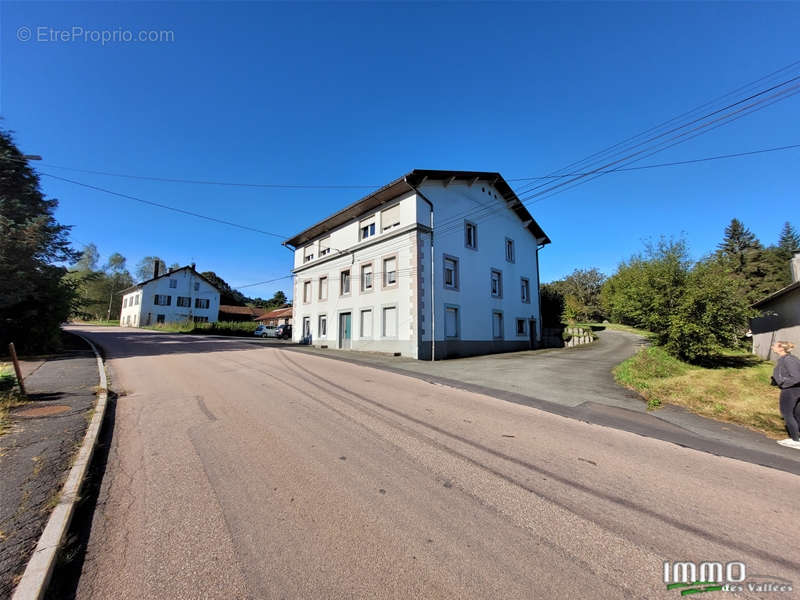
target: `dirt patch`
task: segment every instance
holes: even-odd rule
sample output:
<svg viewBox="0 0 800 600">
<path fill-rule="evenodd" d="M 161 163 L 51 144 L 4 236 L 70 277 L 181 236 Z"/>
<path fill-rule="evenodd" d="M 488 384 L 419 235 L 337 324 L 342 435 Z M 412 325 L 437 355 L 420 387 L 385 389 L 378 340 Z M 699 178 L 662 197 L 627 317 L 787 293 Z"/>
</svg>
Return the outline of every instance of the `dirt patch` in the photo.
<svg viewBox="0 0 800 600">
<path fill-rule="evenodd" d="M 23 410 L 14 413 L 14 417 L 33 418 L 50 416 L 63 413 L 72 410 L 73 407 L 61 405 L 50 405 L 52 406 L 38 407 Z"/>
</svg>

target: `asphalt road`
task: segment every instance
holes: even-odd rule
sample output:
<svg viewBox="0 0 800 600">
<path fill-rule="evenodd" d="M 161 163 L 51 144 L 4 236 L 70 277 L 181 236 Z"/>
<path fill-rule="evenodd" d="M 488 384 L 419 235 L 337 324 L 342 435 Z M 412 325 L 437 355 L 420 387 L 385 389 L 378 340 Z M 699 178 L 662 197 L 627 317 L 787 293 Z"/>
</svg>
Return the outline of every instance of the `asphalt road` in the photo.
<svg viewBox="0 0 800 600">
<path fill-rule="evenodd" d="M 748 573 L 800 582 L 800 550 L 796 541 L 800 516 L 800 486 L 795 475 L 544 412 L 536 409 L 371 368 L 242 341 L 163 334 L 140 330 L 81 327 L 81 331 L 105 348 L 117 401 L 114 435 L 77 592 L 77 598 L 667 598 L 680 596 L 678 590 L 665 591 L 663 561 L 743 561 Z M 789 598 L 792 594 L 744 594 L 740 597 Z"/>
</svg>

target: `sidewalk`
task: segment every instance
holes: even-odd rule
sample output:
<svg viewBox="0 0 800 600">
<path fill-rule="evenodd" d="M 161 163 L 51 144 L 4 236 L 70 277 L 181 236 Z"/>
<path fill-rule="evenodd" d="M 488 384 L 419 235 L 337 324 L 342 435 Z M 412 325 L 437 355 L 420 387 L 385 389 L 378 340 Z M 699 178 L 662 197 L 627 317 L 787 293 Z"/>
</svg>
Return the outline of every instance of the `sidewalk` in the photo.
<svg viewBox="0 0 800 600">
<path fill-rule="evenodd" d="M 68 473 L 72 459 L 87 429 L 90 412 L 95 404 L 95 388 L 99 382 L 96 358 L 86 342 L 65 332 L 63 353 L 32 361 L 20 361 L 30 402 L 11 411 L 12 422 L 9 431 L 0 437 L 0 471 L 3 475 L 0 490 L 0 597 L 9 597 L 25 567 L 45 525 L 51 509 Z"/>
<path fill-rule="evenodd" d="M 739 425 L 717 421 L 696 415 L 680 407 L 669 405 L 650 412 L 638 394 L 615 383 L 611 371 L 614 366 L 636 351 L 640 337 L 620 332 L 604 332 L 596 343 L 573 348 L 538 350 L 431 362 L 377 353 L 322 349 L 306 346 L 291 346 L 284 349 L 376 368 L 521 404 L 563 416 L 659 439 L 697 450 L 765 466 L 800 475 L 800 451 L 784 447 L 762 434 Z"/>
</svg>

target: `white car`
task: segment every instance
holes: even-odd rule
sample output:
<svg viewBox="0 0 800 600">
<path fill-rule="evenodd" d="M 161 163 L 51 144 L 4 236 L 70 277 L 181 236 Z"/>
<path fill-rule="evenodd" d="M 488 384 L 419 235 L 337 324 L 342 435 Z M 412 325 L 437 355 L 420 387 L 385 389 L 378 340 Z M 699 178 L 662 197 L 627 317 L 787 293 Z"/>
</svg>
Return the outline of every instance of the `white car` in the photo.
<svg viewBox="0 0 800 600">
<path fill-rule="evenodd" d="M 264 338 L 271 337 L 277 337 L 277 327 L 269 325 L 259 325 L 255 331 L 253 335 Z"/>
</svg>

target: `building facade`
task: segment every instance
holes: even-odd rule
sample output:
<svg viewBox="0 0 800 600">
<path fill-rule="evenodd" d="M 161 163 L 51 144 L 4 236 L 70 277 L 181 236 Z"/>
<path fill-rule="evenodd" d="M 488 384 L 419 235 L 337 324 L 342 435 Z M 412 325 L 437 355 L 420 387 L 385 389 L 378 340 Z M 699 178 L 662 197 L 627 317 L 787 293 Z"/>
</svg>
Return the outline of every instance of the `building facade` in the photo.
<svg viewBox="0 0 800 600">
<path fill-rule="evenodd" d="M 777 341 L 790 341 L 800 348 L 800 251 L 794 255 L 791 263 L 792 283 L 754 304 L 753 308 L 758 309 L 762 315 L 751 320 L 751 329 L 753 345 L 753 353 L 764 359 L 776 359 L 770 347 Z"/>
<path fill-rule="evenodd" d="M 538 251 L 551 242 L 499 173 L 415 170 L 284 242 L 294 250 L 294 339 L 322 346 L 395 353 L 420 359 L 441 358 L 525 349 L 536 345 L 541 336 L 538 263 Z"/>
<path fill-rule="evenodd" d="M 194 269 L 193 265 L 170 271 L 122 291 L 123 297 L 120 321 L 121 326 L 139 327 L 161 323 L 186 321 L 203 322 L 214 322 L 218 320 L 220 291 Z"/>
</svg>

